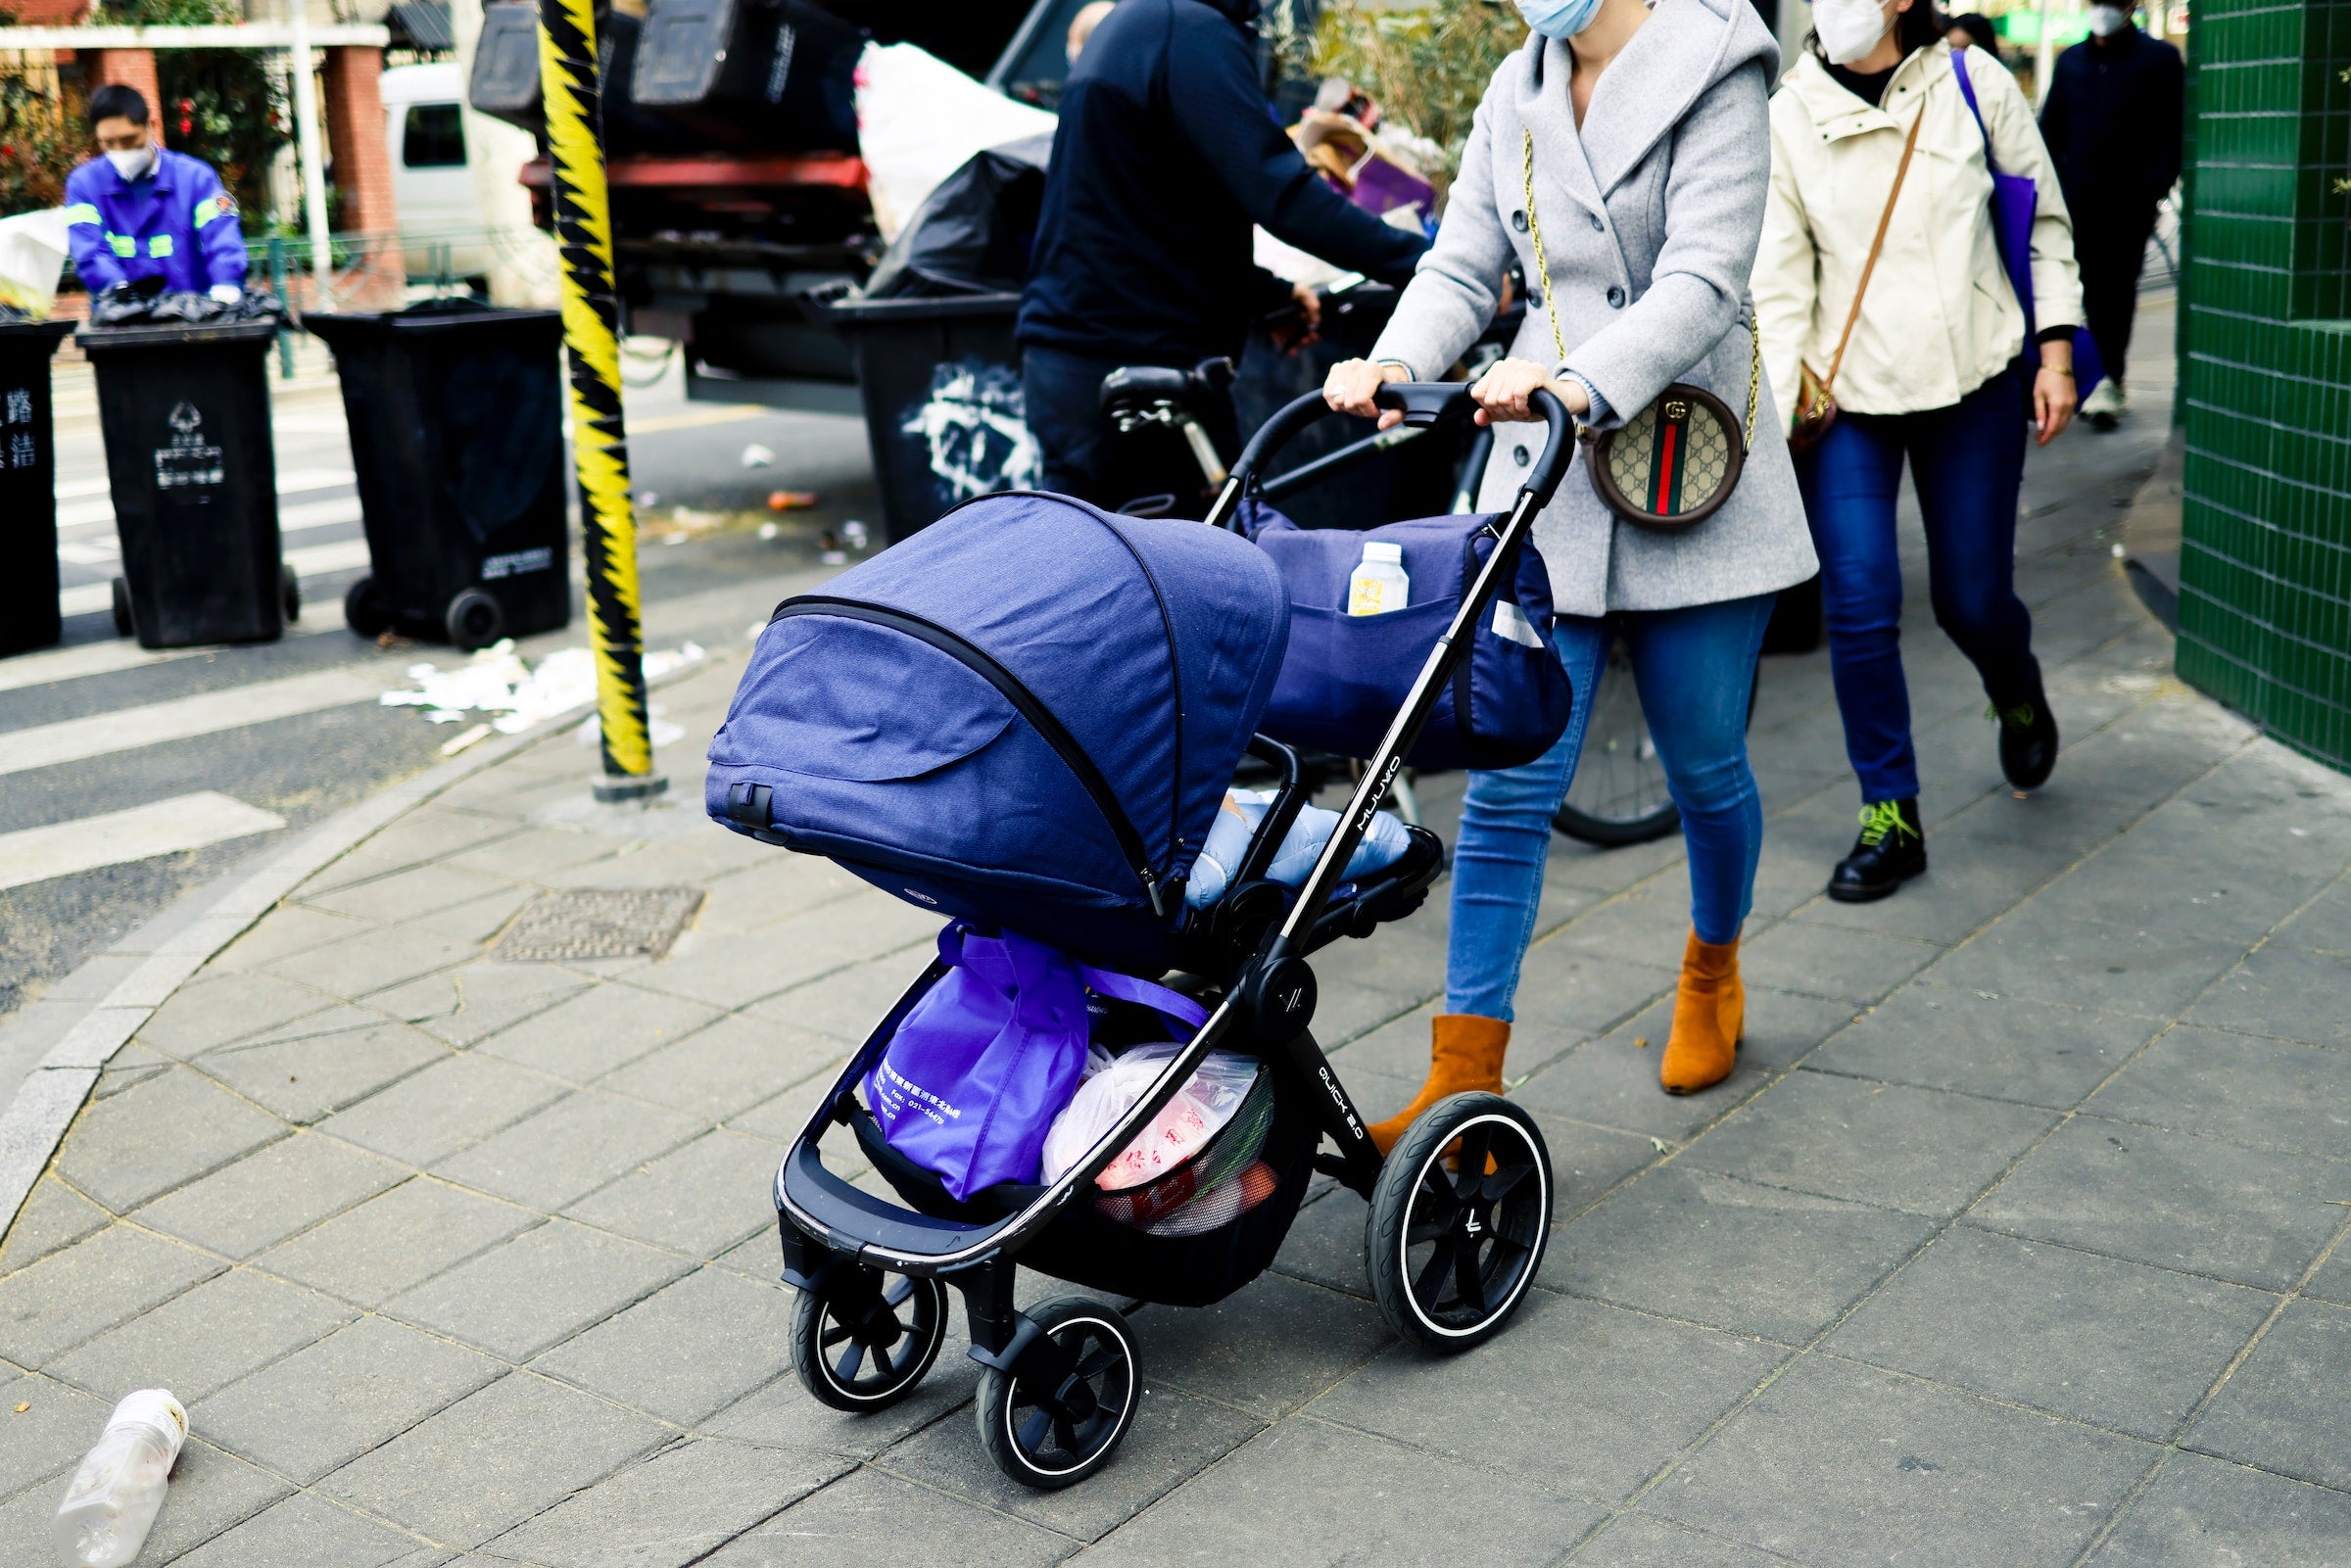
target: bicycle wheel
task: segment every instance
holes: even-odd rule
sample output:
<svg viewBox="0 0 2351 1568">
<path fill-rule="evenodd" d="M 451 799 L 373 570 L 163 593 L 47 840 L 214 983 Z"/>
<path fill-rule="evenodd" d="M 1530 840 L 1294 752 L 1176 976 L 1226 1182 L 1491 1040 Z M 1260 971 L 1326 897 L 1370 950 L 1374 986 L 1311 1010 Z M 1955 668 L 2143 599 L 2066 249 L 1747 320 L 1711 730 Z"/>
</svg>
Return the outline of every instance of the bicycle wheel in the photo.
<svg viewBox="0 0 2351 1568">
<path fill-rule="evenodd" d="M 1590 714 L 1580 755 L 1568 793 L 1555 815 L 1554 826 L 1561 834 L 1601 847 L 1616 847 L 1655 840 L 1679 830 L 1679 813 L 1667 790 L 1666 780 L 1641 707 L 1628 652 L 1621 639 L 1611 638 L 1590 699 Z"/>
</svg>

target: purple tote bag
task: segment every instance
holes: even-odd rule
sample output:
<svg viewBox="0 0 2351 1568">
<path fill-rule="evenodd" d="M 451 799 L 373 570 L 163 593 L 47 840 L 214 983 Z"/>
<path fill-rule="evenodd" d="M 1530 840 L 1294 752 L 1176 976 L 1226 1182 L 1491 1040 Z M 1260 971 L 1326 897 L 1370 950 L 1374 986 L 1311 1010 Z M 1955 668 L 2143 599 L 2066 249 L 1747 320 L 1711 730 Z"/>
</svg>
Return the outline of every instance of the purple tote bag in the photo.
<svg viewBox="0 0 2351 1568">
<path fill-rule="evenodd" d="M 1209 1016 L 1196 1002 L 1164 987 L 1078 963 L 1059 950 L 1010 931 L 989 934 L 958 921 L 940 932 L 937 949 L 950 970 L 911 1008 L 864 1084 L 868 1106 L 892 1149 L 938 1176 L 958 1203 L 989 1185 L 1036 1180 L 1050 1123 L 1073 1098 L 1083 1072 L 1090 1033 L 1086 990 L 1151 1007 L 1195 1030 Z"/>
<path fill-rule="evenodd" d="M 1999 169 L 1965 62 L 1965 47 L 1953 52 L 1953 71 L 1984 140 L 1987 165 L 1994 184 L 1991 204 L 1995 238 L 2006 271 L 2027 317 L 2027 342 L 2034 336 L 2035 301 L 2031 270 L 2031 233 L 2038 207 L 2038 190 L 2035 181 L 2025 176 L 2004 173 Z M 2094 339 L 2084 326 L 2074 329 L 2074 368 L 2078 398 L 2087 399 L 2105 373 Z"/>
</svg>

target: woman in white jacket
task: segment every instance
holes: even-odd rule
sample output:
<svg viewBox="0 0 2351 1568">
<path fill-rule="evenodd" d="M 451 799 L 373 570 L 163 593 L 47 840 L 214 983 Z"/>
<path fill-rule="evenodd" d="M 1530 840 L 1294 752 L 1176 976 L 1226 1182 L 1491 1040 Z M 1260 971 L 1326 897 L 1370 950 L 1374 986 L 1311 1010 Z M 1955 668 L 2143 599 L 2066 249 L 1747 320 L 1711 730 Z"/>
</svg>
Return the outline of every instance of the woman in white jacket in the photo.
<svg viewBox="0 0 2351 1568">
<path fill-rule="evenodd" d="M 2004 774 L 2018 789 L 2037 787 L 2052 771 L 2059 739 L 2031 645 L 2031 618 L 2012 586 L 2015 523 L 2028 422 L 2045 446 L 2073 417 L 2072 331 L 2082 317 L 2068 213 L 2029 106 L 1996 60 L 1943 42 L 1927 0 L 1815 0 L 1815 36 L 1771 102 L 1772 188 L 1752 286 L 1774 399 L 1805 437 L 1806 383 L 1826 383 L 1836 417 L 1797 462 L 1820 567 L 1833 672 L 1850 760 L 1862 787 L 1861 834 L 1827 885 L 1831 897 L 1853 903 L 1887 896 L 1926 867 L 1906 689 L 1897 647 L 1902 594 L 1894 530 L 1896 493 L 1906 457 L 1920 497 L 1936 620 L 1976 666 L 1998 723 Z M 1991 216 L 1987 142 L 2000 172 L 2034 179 L 2039 200 L 2031 240 L 2038 343 L 2026 344 L 2027 316 L 2002 263 Z M 1954 72 L 1965 70 L 1981 112 L 1981 125 Z"/>
</svg>

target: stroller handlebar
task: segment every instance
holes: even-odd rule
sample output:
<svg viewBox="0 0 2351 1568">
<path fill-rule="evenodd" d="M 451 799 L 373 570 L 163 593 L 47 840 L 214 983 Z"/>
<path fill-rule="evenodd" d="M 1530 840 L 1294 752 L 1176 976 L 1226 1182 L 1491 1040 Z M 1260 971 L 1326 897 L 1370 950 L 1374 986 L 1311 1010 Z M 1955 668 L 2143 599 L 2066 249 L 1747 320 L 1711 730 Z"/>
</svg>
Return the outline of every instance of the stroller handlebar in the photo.
<svg viewBox="0 0 2351 1568">
<path fill-rule="evenodd" d="M 1334 412 L 1319 391 L 1295 399 L 1268 419 L 1246 445 L 1209 515 L 1208 522 L 1230 526 L 1236 499 L 1256 481 L 1261 469 L 1279 449 L 1310 425 Z M 1520 488 L 1520 496 L 1533 498 L 1539 508 L 1549 503 L 1573 457 L 1575 422 L 1562 402 L 1548 390 L 1537 389 L 1530 402 L 1547 426 L 1548 435 L 1543 451 Z M 1403 411 L 1406 426 L 1427 427 L 1462 409 L 1468 402 L 1468 382 L 1390 382 L 1379 387 L 1374 398 L 1378 406 Z"/>
</svg>

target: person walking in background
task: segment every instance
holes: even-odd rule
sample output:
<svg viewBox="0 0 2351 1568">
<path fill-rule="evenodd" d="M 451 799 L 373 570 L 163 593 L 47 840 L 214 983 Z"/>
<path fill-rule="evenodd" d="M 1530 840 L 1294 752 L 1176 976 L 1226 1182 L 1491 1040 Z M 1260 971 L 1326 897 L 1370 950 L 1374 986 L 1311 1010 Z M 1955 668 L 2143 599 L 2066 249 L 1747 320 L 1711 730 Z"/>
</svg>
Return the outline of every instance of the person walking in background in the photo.
<svg viewBox="0 0 2351 1568">
<path fill-rule="evenodd" d="M 2031 619 L 2013 585 L 2014 537 L 2028 420 L 2045 447 L 2075 412 L 2071 335 L 2082 315 L 2066 208 L 2028 105 L 2007 70 L 1977 49 L 1952 50 L 1924 0 L 1814 0 L 1815 32 L 1771 104 L 1772 192 L 1752 285 L 1775 400 L 1795 411 L 1798 468 L 1822 577 L 1834 684 L 1862 802 L 1860 834 L 1828 882 L 1830 896 L 1852 903 L 1885 897 L 1927 868 L 1917 768 L 1898 642 L 1902 594 L 1895 537 L 1896 494 L 1905 460 L 1911 465 L 1924 524 L 1935 619 L 1978 670 L 1997 720 L 2002 772 L 2017 789 L 2037 787 L 2051 774 L 2060 739 L 2031 644 Z M 2003 266 L 1992 224 L 1987 138 L 2001 171 L 2034 179 L 2039 199 L 2030 240 L 2039 344 L 2026 345 L 2026 315 Z M 1982 127 L 1953 74 L 1966 69 L 1982 111 Z"/>
<path fill-rule="evenodd" d="M 1548 755 L 1520 768 L 1471 773 L 1453 862 L 1446 1013 L 1433 1021 L 1430 1076 L 1409 1107 L 1368 1130 L 1383 1152 L 1435 1100 L 1471 1089 L 1499 1093 L 1520 969 L 1536 921 L 1554 816 L 1573 778 L 1604 654 L 1621 637 L 1688 845 L 1692 920 L 1659 1083 L 1670 1093 L 1701 1091 L 1731 1073 L 1745 1015 L 1737 946 L 1751 897 L 1762 833 L 1761 803 L 1746 751 L 1746 724 L 1760 644 L 1777 590 L 1809 579 L 1816 567 L 1778 417 L 1761 386 L 1746 293 L 1769 181 L 1766 95 L 1779 47 L 1745 0 L 1518 0 L 1534 35 L 1497 71 L 1478 110 L 1440 231 L 1368 358 L 1334 366 L 1324 390 L 1333 408 L 1370 416 L 1381 382 L 1442 376 L 1496 316 L 1504 274 L 1515 262 L 1530 285 L 1529 309 L 1511 352 L 1473 390 L 1483 423 L 1529 421 L 1531 394 L 1548 387 L 1583 424 L 1617 430 L 1677 382 L 1696 384 L 1752 418 L 1744 470 L 1717 511 L 1684 530 L 1655 533 L 1618 518 L 1590 485 L 1571 475 L 1534 527 L 1559 610 L 1551 633 L 1577 696 L 1569 727 Z M 1498 431 L 1478 504 L 1501 510 L 1542 448 L 1542 430 Z"/>
<path fill-rule="evenodd" d="M 110 82 L 91 94 L 88 116 L 99 155 L 70 172 L 65 197 L 69 239 L 77 275 L 89 294 L 158 274 L 167 292 L 206 292 L 225 304 L 242 299 L 247 263 L 236 206 L 214 169 L 199 160 L 164 149 L 150 122 L 149 107 L 136 88 Z"/>
<path fill-rule="evenodd" d="M 1428 242 L 1353 205 L 1314 172 L 1274 119 L 1260 86 L 1253 32 L 1259 0 L 1120 0 L 1083 40 L 1064 91 L 1018 327 L 1027 420 L 1041 449 L 1044 488 L 1112 506 L 1160 491 L 1190 497 L 1203 487 L 1197 466 L 1178 444 L 1173 466 L 1142 461 L 1100 413 L 1099 391 L 1105 375 L 1124 364 L 1190 368 L 1205 357 L 1238 357 L 1257 319 L 1294 303 L 1314 317 L 1319 300 L 1255 265 L 1253 224 L 1342 268 L 1402 284 Z M 1219 406 L 1198 410 L 1211 439 L 1229 458 L 1237 446 L 1236 416 L 1226 393 Z"/>
<path fill-rule="evenodd" d="M 2128 406 L 2125 373 L 2143 258 L 2163 201 L 2182 171 L 2184 67 L 2177 49 L 2138 30 L 2124 6 L 2095 3 L 2088 8 L 2089 35 L 2058 56 L 2039 123 L 2071 214 L 2087 325 L 2096 343 L 2107 378 L 2084 401 L 2081 411 L 2097 429 L 2112 429 Z"/>
<path fill-rule="evenodd" d="M 1955 49 L 1973 46 L 1982 49 L 1991 58 L 1998 59 L 1998 38 L 1995 26 L 1990 18 L 1980 13 L 1967 13 L 1948 18 L 1944 25 L 1944 40 Z"/>
</svg>

